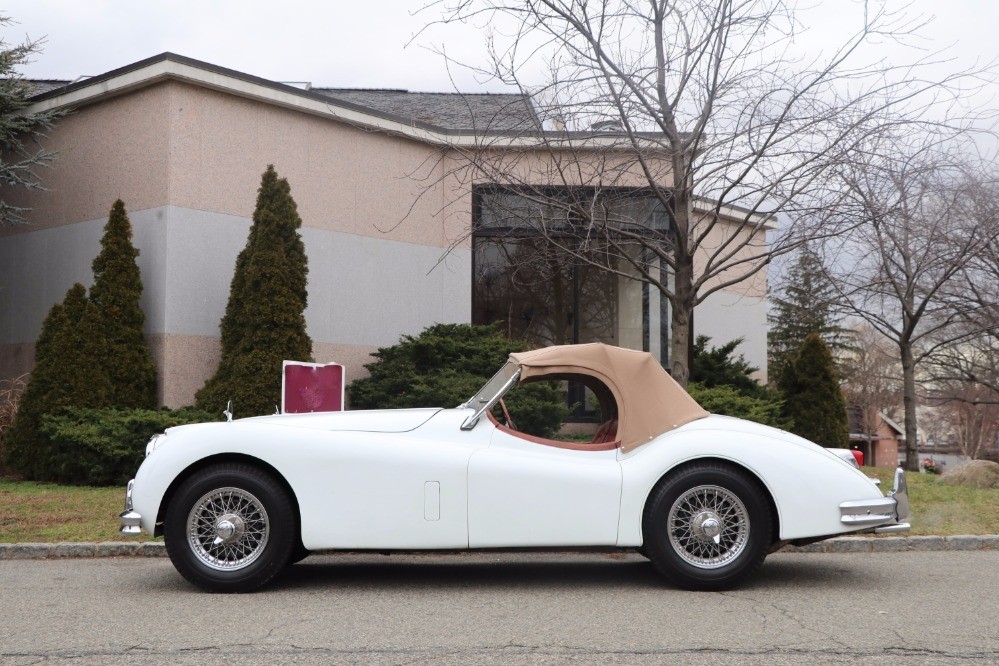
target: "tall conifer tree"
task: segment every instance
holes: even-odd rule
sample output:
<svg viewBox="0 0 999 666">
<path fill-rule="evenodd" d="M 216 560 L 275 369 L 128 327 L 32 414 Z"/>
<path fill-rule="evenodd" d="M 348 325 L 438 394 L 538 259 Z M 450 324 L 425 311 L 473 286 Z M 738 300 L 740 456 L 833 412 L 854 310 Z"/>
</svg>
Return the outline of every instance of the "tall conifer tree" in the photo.
<svg viewBox="0 0 999 666">
<path fill-rule="evenodd" d="M 37 93 L 35 86 L 23 78 L 19 68 L 33 61 L 33 56 L 39 52 L 43 40 L 27 40 L 21 44 L 10 45 L 0 36 L 0 227 L 26 223 L 26 214 L 31 210 L 10 201 L 9 196 L 21 189 L 34 190 L 45 189 L 41 177 L 42 169 L 50 167 L 57 153 L 43 147 L 42 141 L 57 119 L 66 113 L 62 110 L 50 110 L 33 113 L 24 112 L 32 103 L 31 97 Z M 8 33 L 12 31 L 11 24 L 17 23 L 8 16 L 0 12 L 0 26 Z"/>
<path fill-rule="evenodd" d="M 304 313 L 307 303 L 307 260 L 299 229 L 302 224 L 286 178 L 278 178 L 273 165 L 269 165 L 263 175 L 247 243 L 237 258 L 228 304 L 220 325 L 222 350 L 219 368 L 196 395 L 196 406 L 207 411 L 218 412 L 232 399 L 234 411 L 241 417 L 272 413 L 280 398 L 282 359 L 310 361 L 312 344 L 306 332 Z"/>
<path fill-rule="evenodd" d="M 784 287 L 778 294 L 771 296 L 772 312 L 768 317 L 768 375 L 772 383 L 779 383 L 781 375 L 811 332 L 820 335 L 832 351 L 837 352 L 849 349 L 849 330 L 839 326 L 835 310 L 835 289 L 826 274 L 821 256 L 805 244 L 798 254 L 797 260 L 783 281 Z"/>
<path fill-rule="evenodd" d="M 149 350 L 145 344 L 143 330 L 145 317 L 140 305 L 143 286 L 136 259 L 140 252 L 132 244 L 132 228 L 123 203 L 119 198 L 112 206 L 101 242 L 102 249 L 93 262 L 94 282 L 90 290 L 90 299 L 97 307 L 100 313 L 108 346 L 108 375 L 111 381 L 110 401 L 112 405 L 125 408 L 155 408 L 156 373 Z"/>
<path fill-rule="evenodd" d="M 79 407 L 100 408 L 110 405 L 111 383 L 107 373 L 107 348 L 99 310 L 87 299 L 85 287 L 76 283 L 67 293 L 63 303 L 54 305 L 45 319 L 35 349 L 35 365 L 20 403 L 18 412 L 5 439 L 5 455 L 8 468 L 31 479 L 44 480 L 44 472 L 48 467 L 48 442 L 39 432 L 41 417 L 62 407 Z"/>
<path fill-rule="evenodd" d="M 845 448 L 849 445 L 849 427 L 845 401 L 839 383 L 829 348 L 816 332 L 806 336 L 804 344 L 781 375 L 779 387 L 785 396 L 784 415 L 793 421 L 792 432 L 826 447 Z"/>
</svg>

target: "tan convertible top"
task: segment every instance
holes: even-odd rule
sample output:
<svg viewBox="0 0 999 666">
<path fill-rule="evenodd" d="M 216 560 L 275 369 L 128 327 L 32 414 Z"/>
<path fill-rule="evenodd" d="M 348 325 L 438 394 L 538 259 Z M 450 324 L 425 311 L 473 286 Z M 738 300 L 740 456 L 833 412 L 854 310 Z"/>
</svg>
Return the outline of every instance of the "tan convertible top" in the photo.
<svg viewBox="0 0 999 666">
<path fill-rule="evenodd" d="M 646 352 L 625 349 L 600 343 L 590 344 L 554 346 L 526 352 L 510 354 L 510 360 L 521 367 L 521 382 L 537 381 L 545 377 L 559 379 L 582 375 L 599 379 L 612 393 L 618 409 L 617 437 L 624 451 L 629 451 L 668 431 L 709 414 L 669 376 L 654 357 Z"/>
</svg>

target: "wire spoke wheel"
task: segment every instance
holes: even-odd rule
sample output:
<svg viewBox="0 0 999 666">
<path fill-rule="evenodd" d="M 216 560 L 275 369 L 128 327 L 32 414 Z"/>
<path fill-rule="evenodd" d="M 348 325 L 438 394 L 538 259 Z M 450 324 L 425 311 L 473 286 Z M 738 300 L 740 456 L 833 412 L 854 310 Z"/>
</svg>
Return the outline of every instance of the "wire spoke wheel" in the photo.
<svg viewBox="0 0 999 666">
<path fill-rule="evenodd" d="M 223 487 L 206 492 L 193 505 L 187 519 L 188 542 L 195 557 L 205 566 L 218 571 L 235 571 L 249 566 L 263 553 L 270 535 L 270 525 L 266 509 L 261 501 L 249 491 L 234 487 Z"/>
<path fill-rule="evenodd" d="M 774 524 L 766 492 L 755 479 L 742 470 L 723 463 L 704 461 L 689 464 L 664 477 L 650 495 L 643 518 L 644 551 L 662 575 L 681 587 L 693 590 L 729 590 L 742 583 L 761 566 L 771 546 Z"/>
<path fill-rule="evenodd" d="M 227 592 L 250 592 L 270 582 L 289 563 L 293 548 L 301 539 L 292 494 L 274 475 L 255 466 L 239 462 L 222 462 L 195 471 L 186 477 L 170 498 L 163 522 L 163 534 L 168 555 L 180 574 L 190 582 L 206 591 Z"/>
<path fill-rule="evenodd" d="M 721 567 L 738 557 L 748 541 L 750 526 L 746 508 L 738 497 L 723 487 L 712 485 L 702 485 L 689 490 L 676 499 L 669 512 L 668 521 L 669 540 L 672 547 L 683 560 L 696 567 L 710 569 Z"/>
</svg>

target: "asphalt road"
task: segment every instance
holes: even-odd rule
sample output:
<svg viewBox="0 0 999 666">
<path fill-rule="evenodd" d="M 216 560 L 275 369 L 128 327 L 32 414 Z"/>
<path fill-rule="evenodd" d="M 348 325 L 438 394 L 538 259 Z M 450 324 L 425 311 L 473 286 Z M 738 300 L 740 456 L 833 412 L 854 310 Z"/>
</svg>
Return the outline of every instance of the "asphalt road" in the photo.
<svg viewBox="0 0 999 666">
<path fill-rule="evenodd" d="M 637 555 L 577 554 L 353 555 L 313 557 L 290 569 L 265 591 L 247 595 L 209 595 L 188 586 L 165 559 L 0 560 L 0 664 L 26 664 L 49 660 L 77 663 L 373 663 L 377 664 L 642 663 L 724 664 L 745 663 L 999 663 L 999 551 L 841 554 L 775 554 L 748 586 L 729 593 L 690 593 L 662 584 L 647 561 Z"/>
</svg>

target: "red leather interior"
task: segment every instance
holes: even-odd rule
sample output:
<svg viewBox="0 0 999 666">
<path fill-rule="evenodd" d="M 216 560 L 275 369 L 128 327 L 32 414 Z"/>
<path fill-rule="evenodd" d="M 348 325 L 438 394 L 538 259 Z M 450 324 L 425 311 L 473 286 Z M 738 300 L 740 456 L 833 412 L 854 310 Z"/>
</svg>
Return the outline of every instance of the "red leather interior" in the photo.
<svg viewBox="0 0 999 666">
<path fill-rule="evenodd" d="M 620 448 L 620 442 L 611 440 L 599 442 L 595 441 L 587 442 L 574 442 L 554 440 L 538 437 L 517 431 L 499 423 L 497 419 L 491 412 L 487 412 L 488 418 L 498 429 L 507 434 L 530 442 L 562 449 L 586 451 L 605 451 Z M 616 432 L 616 420 L 614 420 L 614 429 Z M 614 432 L 610 432 L 612 438 Z"/>
<path fill-rule="evenodd" d="M 603 443 L 615 441 L 616 437 L 618 423 L 617 419 L 611 419 L 601 424 L 595 434 L 592 443 Z"/>
</svg>

